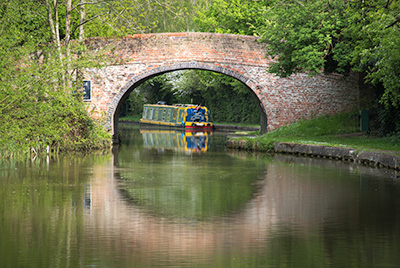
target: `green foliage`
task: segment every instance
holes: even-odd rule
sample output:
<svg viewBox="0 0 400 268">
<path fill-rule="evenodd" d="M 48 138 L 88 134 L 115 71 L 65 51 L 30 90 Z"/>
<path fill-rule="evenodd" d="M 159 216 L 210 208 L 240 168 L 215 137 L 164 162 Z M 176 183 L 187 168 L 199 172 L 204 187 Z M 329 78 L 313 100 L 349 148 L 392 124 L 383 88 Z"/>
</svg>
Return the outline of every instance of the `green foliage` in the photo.
<svg viewBox="0 0 400 268">
<path fill-rule="evenodd" d="M 211 72 L 195 70 L 189 70 L 184 72 L 182 76 L 174 82 L 174 92 L 180 102 L 200 104 L 207 106 L 212 112 L 214 121 L 223 122 L 258 124 L 260 119 L 257 104 L 249 89 L 242 83 L 228 76 Z"/>
<path fill-rule="evenodd" d="M 269 71 L 282 76 L 289 76 L 296 72 L 308 72 L 312 75 L 317 74 L 323 71 L 327 72 L 348 73 L 351 68 L 366 73 L 366 81 L 374 85 L 381 84 L 385 89 L 380 98 L 382 103 L 386 105 L 398 106 L 400 99 L 400 48 L 399 44 L 400 40 L 399 24 L 400 4 L 396 1 L 338 1 L 323 0 L 313 1 L 294 1 L 277 2 L 265 15 L 265 24 L 257 31 L 268 45 L 268 55 L 276 58 L 276 62 L 271 65 Z"/>
<path fill-rule="evenodd" d="M 14 69 L 6 69 L 12 72 L 2 72 L 2 77 L 9 78 L 0 80 L 0 109 L 2 116 L 0 120 L 0 130 L 2 134 L 0 138 L 0 151 L 26 151 L 32 150 L 38 153 L 45 150 L 48 145 L 51 150 L 84 150 L 101 147 L 108 137 L 103 130 L 90 119 L 80 96 L 75 96 L 71 93 L 79 89 L 65 89 L 62 83 L 57 83 L 64 73 L 64 69 L 55 67 L 57 63 L 48 58 L 48 62 L 35 64 L 30 61 L 26 62 L 24 68 Z M 76 86 L 83 85 L 78 81 Z"/>
<path fill-rule="evenodd" d="M 65 55 L 65 50 L 60 50 L 50 45 L 41 45 L 42 43 L 50 40 L 46 19 L 36 14 L 46 13 L 44 7 L 35 2 L 31 2 L 15 0 L 3 5 L 1 10 L 2 22 L 0 40 L 1 47 L 0 52 L 0 149 L 2 157 L 20 152 L 37 154 L 48 149 L 53 151 L 66 150 L 85 150 L 93 148 L 103 147 L 105 142 L 110 138 L 102 128 L 91 120 L 79 95 L 74 97 L 74 92 L 80 92 L 82 82 L 77 74 L 79 69 L 93 65 L 92 59 L 83 55 L 84 47 L 78 44 L 69 47 L 81 57 L 59 58 L 60 53 Z M 75 70 L 71 74 L 70 69 Z M 75 80 L 75 84 L 70 83 Z M 26 25 L 29 21 L 30 25 Z"/>
<path fill-rule="evenodd" d="M 293 1 L 280 1 L 264 15 L 266 23 L 257 30 L 263 41 L 267 43 L 268 47 L 267 55 L 274 57 L 277 61 L 270 66 L 269 71 L 277 74 L 283 77 L 289 76 L 296 72 L 308 72 L 312 75 L 320 73 L 323 71 L 334 71 L 342 73 L 348 71 L 349 58 L 347 56 L 350 51 L 348 47 L 341 45 L 341 41 L 345 39 L 342 32 L 342 28 L 347 26 L 347 15 L 344 11 L 343 1 L 330 1 L 326 0 L 312 1 Z"/>
<path fill-rule="evenodd" d="M 242 83 L 228 76 L 210 72 L 202 72 L 194 70 L 189 72 L 198 77 L 197 80 L 201 83 L 192 85 L 193 90 L 190 96 L 199 103 L 206 105 L 213 112 L 213 120 L 217 122 L 227 122 L 240 123 L 259 124 L 260 120 L 260 112 L 257 106 L 257 102 L 249 89 Z"/>
<path fill-rule="evenodd" d="M 312 76 L 323 72 L 347 74 L 352 70 L 361 72 L 365 74 L 365 82 L 377 88 L 379 93 L 376 97 L 382 105 L 367 108 L 377 109 L 377 114 L 384 120 L 379 128 L 385 133 L 399 128 L 396 123 L 387 124 L 386 122 L 397 122 L 397 109 L 400 105 L 400 42 L 400 2 L 384 0 L 356 0 L 352 1 L 332 0 L 326 0 L 308 1 L 304 0 L 268 1 L 216 0 L 208 8 L 199 13 L 196 21 L 202 31 L 258 35 L 268 46 L 267 55 L 274 59 L 268 71 L 283 77 L 287 77 L 297 72 L 307 72 Z"/>
<path fill-rule="evenodd" d="M 132 91 L 127 99 L 121 108 L 120 117 L 129 117 L 133 115 L 141 115 L 144 103 L 150 103 L 154 104 L 160 101 L 164 101 L 170 104 L 177 103 L 179 102 L 176 96 L 172 90 L 172 78 L 168 78 L 167 74 L 160 75 L 146 81 L 138 87 Z"/>
<path fill-rule="evenodd" d="M 253 95 L 245 85 L 238 81 L 228 76 L 215 73 L 196 70 L 184 71 L 169 73 L 150 79 L 141 85 L 131 93 L 121 111 L 121 116 L 127 116 L 131 114 L 141 114 L 144 103 L 156 103 L 161 100 L 165 101 L 169 104 L 180 103 L 191 103 L 205 105 L 211 110 L 213 117 L 213 121 L 238 123 L 259 124 L 260 120 L 260 113 Z"/>
<path fill-rule="evenodd" d="M 400 107 L 398 106 L 385 106 L 381 104 L 377 104 L 379 108 L 377 110 L 377 117 L 378 123 L 375 123 L 375 128 L 378 129 L 379 133 L 385 135 L 393 134 L 396 133 L 400 133 Z"/>
<path fill-rule="evenodd" d="M 198 11 L 195 21 L 201 31 L 207 32 L 228 33 L 252 35 L 257 28 L 263 23 L 262 16 L 266 6 L 269 6 L 272 1 L 270 0 L 250 1 L 246 0 L 214 0 L 209 7 L 203 9 Z"/>
<path fill-rule="evenodd" d="M 283 127 L 271 132 L 267 135 L 271 137 L 309 137 L 314 136 L 335 135 L 342 134 L 351 133 L 355 132 L 359 130 L 358 114 L 354 113 L 341 113 L 343 114 L 328 115 L 314 118 L 310 120 L 302 120 L 287 126 Z"/>
<path fill-rule="evenodd" d="M 386 1 L 379 1 L 378 6 L 373 9 L 367 10 L 364 16 L 369 23 L 361 29 L 365 36 L 362 41 L 360 41 L 356 47 L 358 53 L 353 61 L 358 70 L 367 72 L 366 80 L 374 85 L 380 84 L 385 88 L 380 101 L 387 106 L 400 106 L 400 46 L 398 45 L 400 41 L 400 24 L 398 24 L 400 11 L 400 4 L 396 1 L 389 5 L 385 8 Z"/>
<path fill-rule="evenodd" d="M 198 0 L 194 1 L 184 0 L 166 0 L 162 1 L 142 0 L 120 0 L 116 1 L 104 1 L 97 5 L 91 5 L 87 7 L 88 18 L 101 14 L 101 16 L 97 17 L 92 24 L 86 26 L 86 30 L 87 36 L 125 36 L 130 34 L 145 33 L 168 32 L 195 31 L 197 27 L 193 22 L 196 10 L 200 9 L 208 5 L 211 0 Z"/>
<path fill-rule="evenodd" d="M 359 123 L 358 114 L 354 113 L 344 113 L 330 116 L 325 116 L 319 117 L 309 120 L 303 120 L 298 122 L 278 129 L 270 132 L 264 135 L 253 138 L 245 138 L 246 146 L 249 149 L 253 149 L 265 151 L 271 151 L 275 142 L 288 142 L 304 144 L 311 144 L 331 146 L 351 148 L 362 150 L 375 150 L 400 151 L 399 133 L 396 133 L 382 137 L 364 135 L 359 132 Z M 243 140 L 243 137 L 238 140 Z"/>
</svg>

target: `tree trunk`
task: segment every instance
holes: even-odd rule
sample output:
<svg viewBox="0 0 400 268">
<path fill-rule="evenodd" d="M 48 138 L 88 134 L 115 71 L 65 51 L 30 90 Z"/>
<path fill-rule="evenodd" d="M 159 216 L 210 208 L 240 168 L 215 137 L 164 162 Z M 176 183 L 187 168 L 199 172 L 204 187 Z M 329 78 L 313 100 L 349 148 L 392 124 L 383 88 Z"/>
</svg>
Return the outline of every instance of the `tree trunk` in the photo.
<svg viewBox="0 0 400 268">
<path fill-rule="evenodd" d="M 65 80 L 65 84 L 69 89 L 71 85 L 71 82 L 69 78 L 70 64 L 70 48 L 69 44 L 71 39 L 71 18 L 72 4 L 72 0 L 66 0 L 66 12 L 65 31 L 65 40 L 64 40 L 66 55 L 66 59 L 65 73 L 66 75 Z"/>
<path fill-rule="evenodd" d="M 59 25 L 58 8 L 58 0 L 54 0 L 53 4 L 54 8 L 54 12 L 55 28 L 56 40 L 56 44 L 60 51 L 61 48 L 59 30 Z"/>
<path fill-rule="evenodd" d="M 70 42 L 71 36 L 71 18 L 72 4 L 72 0 L 67 0 L 66 3 L 66 13 L 65 30 L 65 44 L 67 48 L 69 43 Z"/>
<path fill-rule="evenodd" d="M 84 22 L 86 17 L 85 6 L 83 3 L 84 3 L 84 0 L 81 0 L 80 3 L 81 3 L 80 10 L 80 18 L 79 35 L 79 41 L 83 41 L 85 37 L 84 28 Z"/>
</svg>

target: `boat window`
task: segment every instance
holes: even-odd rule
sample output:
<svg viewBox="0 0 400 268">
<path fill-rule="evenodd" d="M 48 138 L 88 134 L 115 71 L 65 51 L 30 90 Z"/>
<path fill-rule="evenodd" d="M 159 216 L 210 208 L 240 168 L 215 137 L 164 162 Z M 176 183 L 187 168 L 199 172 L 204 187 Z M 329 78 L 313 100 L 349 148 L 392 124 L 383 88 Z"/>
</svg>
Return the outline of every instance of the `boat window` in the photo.
<svg viewBox="0 0 400 268">
<path fill-rule="evenodd" d="M 176 107 L 173 111 L 173 121 L 176 121 L 177 111 Z"/>
<path fill-rule="evenodd" d="M 171 121 L 170 118 L 171 118 L 171 114 L 172 110 L 169 108 L 168 107 L 167 112 L 166 120 L 167 122 Z"/>
<path fill-rule="evenodd" d="M 165 122 L 167 118 L 167 109 L 165 108 L 163 109 L 162 110 L 162 121 L 164 121 Z"/>
<path fill-rule="evenodd" d="M 181 122 L 184 120 L 184 111 L 185 110 L 181 109 L 179 111 L 178 121 Z"/>
<path fill-rule="evenodd" d="M 189 107 L 186 111 L 186 120 L 187 122 L 191 122 L 192 120 L 191 121 L 192 109 L 190 108 Z"/>
<path fill-rule="evenodd" d="M 157 120 L 160 121 L 162 120 L 163 109 L 158 109 L 158 113 Z"/>
<path fill-rule="evenodd" d="M 148 109 L 147 107 L 144 107 L 143 112 L 142 118 L 146 118 L 147 117 L 147 113 Z"/>
</svg>

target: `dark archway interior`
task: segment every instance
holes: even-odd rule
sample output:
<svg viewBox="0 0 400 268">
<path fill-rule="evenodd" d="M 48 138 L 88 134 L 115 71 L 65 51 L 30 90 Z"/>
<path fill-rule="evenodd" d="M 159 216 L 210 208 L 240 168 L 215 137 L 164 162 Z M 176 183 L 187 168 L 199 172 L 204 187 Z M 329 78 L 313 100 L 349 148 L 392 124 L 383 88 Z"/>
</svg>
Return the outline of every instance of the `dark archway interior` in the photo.
<svg viewBox="0 0 400 268">
<path fill-rule="evenodd" d="M 126 102 L 133 90 L 138 89 L 142 85 L 146 84 L 145 82 L 162 75 L 167 73 L 171 73 L 176 71 L 189 70 L 193 70 L 210 71 L 205 69 L 193 68 L 189 69 L 185 68 L 183 69 L 174 69 L 153 74 L 138 80 L 129 87 L 120 99 L 113 115 L 114 138 L 114 142 L 118 142 L 118 123 L 121 112 L 125 109 Z M 248 113 L 254 113 L 254 109 L 258 109 L 258 113 L 260 128 L 261 133 L 267 133 L 267 117 L 265 109 L 263 105 L 258 97 L 254 91 L 242 81 L 236 77 L 232 75 L 228 75 L 225 73 L 212 70 L 211 72 L 220 74 L 224 74 L 234 80 L 244 88 L 246 92 L 246 101 L 250 96 L 254 108 Z M 233 96 L 236 92 L 232 92 L 224 96 L 224 102 L 232 100 L 229 105 L 235 106 L 235 101 Z M 192 102 L 198 104 L 207 105 L 207 103 L 197 103 L 200 101 L 191 99 Z M 217 104 L 221 106 L 222 101 Z M 189 100 L 184 103 L 190 102 Z M 243 78 L 242 74 L 240 78 Z M 172 102 L 167 104 L 173 104 Z M 141 113 L 141 111 L 137 113 Z"/>
</svg>

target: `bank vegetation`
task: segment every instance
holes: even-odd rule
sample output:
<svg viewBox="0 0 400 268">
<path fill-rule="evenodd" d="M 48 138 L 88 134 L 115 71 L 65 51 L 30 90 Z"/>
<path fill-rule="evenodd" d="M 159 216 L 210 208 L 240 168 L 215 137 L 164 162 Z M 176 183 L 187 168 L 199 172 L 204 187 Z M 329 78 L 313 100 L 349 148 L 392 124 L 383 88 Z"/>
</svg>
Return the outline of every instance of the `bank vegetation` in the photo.
<svg viewBox="0 0 400 268">
<path fill-rule="evenodd" d="M 303 120 L 267 133 L 263 135 L 256 135 L 259 133 L 247 133 L 247 136 L 234 138 L 231 146 L 235 148 L 254 151 L 273 152 L 275 142 L 328 146 L 332 147 L 349 148 L 362 151 L 379 151 L 386 154 L 400 155 L 400 135 L 395 133 L 388 135 L 382 135 L 378 132 L 360 131 L 360 119 L 357 111 L 352 113 L 344 113 L 333 115 L 322 116 L 308 120 Z"/>
<path fill-rule="evenodd" d="M 85 47 L 78 42 L 71 43 L 71 35 L 74 30 L 71 23 L 72 19 L 67 13 L 72 11 L 69 1 L 57 7 L 57 2 L 11 0 L 0 4 L 0 153 L 0 157 L 7 157 L 30 154 L 34 155 L 58 153 L 60 151 L 83 151 L 106 146 L 110 143 L 110 137 L 100 123 L 92 120 L 82 100 L 82 80 L 80 69 L 98 65 L 98 58 L 85 52 Z"/>
</svg>

